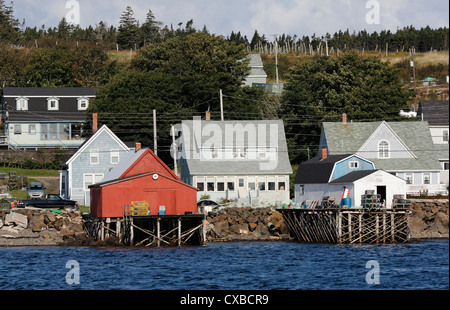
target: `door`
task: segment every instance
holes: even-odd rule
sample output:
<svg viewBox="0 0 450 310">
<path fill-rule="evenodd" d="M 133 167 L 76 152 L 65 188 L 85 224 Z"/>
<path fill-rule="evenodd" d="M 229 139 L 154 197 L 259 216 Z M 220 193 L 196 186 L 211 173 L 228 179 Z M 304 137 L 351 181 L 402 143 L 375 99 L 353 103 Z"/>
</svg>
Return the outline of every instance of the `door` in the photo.
<svg viewBox="0 0 450 310">
<path fill-rule="evenodd" d="M 380 195 L 380 200 L 382 205 L 386 206 L 387 204 L 386 197 L 386 186 L 377 186 L 377 194 Z"/>
</svg>

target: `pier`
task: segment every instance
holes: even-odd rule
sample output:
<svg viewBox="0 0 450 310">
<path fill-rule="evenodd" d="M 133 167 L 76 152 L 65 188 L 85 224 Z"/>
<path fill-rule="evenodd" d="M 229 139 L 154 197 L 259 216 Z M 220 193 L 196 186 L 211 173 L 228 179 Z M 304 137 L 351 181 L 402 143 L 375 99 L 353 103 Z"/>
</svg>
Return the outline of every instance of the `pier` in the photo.
<svg viewBox="0 0 450 310">
<path fill-rule="evenodd" d="M 406 243 L 410 241 L 410 219 L 412 211 L 408 209 L 353 209 L 331 208 L 329 209 L 278 209 L 283 215 L 284 221 L 288 228 L 291 236 L 298 242 L 315 243 L 346 244 L 354 244 L 358 243 L 371 244 L 402 243 Z"/>
<path fill-rule="evenodd" d="M 155 247 L 166 246 L 199 245 L 206 245 L 206 219 L 205 215 L 190 214 L 180 215 L 147 215 L 140 212 L 134 212 L 130 206 L 124 206 L 124 214 L 122 218 L 99 218 L 92 216 L 85 216 L 83 220 L 86 231 L 89 236 L 94 237 L 98 240 L 105 240 L 112 237 L 116 237 L 119 243 L 128 246 L 140 246 L 144 247 L 157 246 Z"/>
</svg>

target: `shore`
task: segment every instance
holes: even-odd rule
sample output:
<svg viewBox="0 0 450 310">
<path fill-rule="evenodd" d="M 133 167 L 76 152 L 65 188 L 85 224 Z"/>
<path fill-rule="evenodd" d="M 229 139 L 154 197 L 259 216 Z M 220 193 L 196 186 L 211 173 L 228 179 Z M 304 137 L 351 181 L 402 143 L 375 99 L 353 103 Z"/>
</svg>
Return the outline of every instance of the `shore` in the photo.
<svg viewBox="0 0 450 310">
<path fill-rule="evenodd" d="M 62 211 L 58 212 L 35 209 L 16 209 L 12 212 L 6 211 L 0 211 L 0 246 L 118 246 L 117 238 L 113 238 L 103 241 L 98 241 L 88 236 L 85 231 L 81 214 L 77 212 Z M 207 215 L 207 236 L 208 242 L 253 241 L 270 241 L 291 240 L 287 227 L 284 223 L 282 214 L 271 208 L 232 207 Z M 411 240 L 449 238 L 449 200 L 413 200 L 412 209 L 413 213 L 410 222 Z"/>
</svg>

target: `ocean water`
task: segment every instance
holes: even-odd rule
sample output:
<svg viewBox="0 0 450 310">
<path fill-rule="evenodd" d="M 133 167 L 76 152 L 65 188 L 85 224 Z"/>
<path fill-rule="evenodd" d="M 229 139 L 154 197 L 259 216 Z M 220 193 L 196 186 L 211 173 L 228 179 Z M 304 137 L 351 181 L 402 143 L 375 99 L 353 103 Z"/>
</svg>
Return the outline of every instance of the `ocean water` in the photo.
<svg viewBox="0 0 450 310">
<path fill-rule="evenodd" d="M 0 290 L 220 290 L 449 290 L 449 244 L 447 240 L 432 240 L 399 245 L 338 245 L 304 244 L 289 242 L 255 242 L 211 243 L 203 247 L 156 248 L 32 247 L 0 247 Z"/>
</svg>

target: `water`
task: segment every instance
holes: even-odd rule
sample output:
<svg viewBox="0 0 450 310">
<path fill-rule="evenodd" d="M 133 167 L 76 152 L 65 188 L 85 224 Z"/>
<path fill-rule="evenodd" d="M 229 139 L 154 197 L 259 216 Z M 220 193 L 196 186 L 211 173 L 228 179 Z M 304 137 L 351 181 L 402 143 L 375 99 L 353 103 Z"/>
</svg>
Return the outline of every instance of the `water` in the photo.
<svg viewBox="0 0 450 310">
<path fill-rule="evenodd" d="M 160 248 L 108 248 L 68 247 L 0 247 L 0 290 L 61 290 L 79 289 L 84 290 L 156 290 L 328 290 L 403 289 L 408 290 L 449 289 L 449 242 L 433 240 L 400 245 L 328 245 L 302 244 L 286 242 L 211 243 L 204 247 Z M 379 284 L 369 285 L 366 281 L 367 273 L 377 270 L 366 267 L 366 262 L 376 260 L 379 265 Z M 68 285 L 65 275 L 75 273 L 74 265 L 65 266 L 71 259 L 79 263 L 79 284 Z"/>
</svg>

